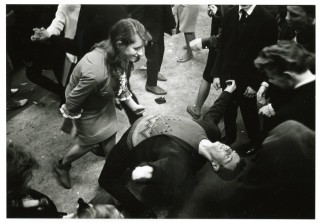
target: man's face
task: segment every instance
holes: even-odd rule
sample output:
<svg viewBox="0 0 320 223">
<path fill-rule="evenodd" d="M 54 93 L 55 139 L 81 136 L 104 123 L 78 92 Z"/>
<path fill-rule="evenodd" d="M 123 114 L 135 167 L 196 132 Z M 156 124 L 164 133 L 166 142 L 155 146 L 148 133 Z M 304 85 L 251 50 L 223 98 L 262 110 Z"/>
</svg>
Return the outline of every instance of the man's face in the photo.
<svg viewBox="0 0 320 223">
<path fill-rule="evenodd" d="M 303 29 L 311 23 L 312 23 L 311 19 L 308 16 L 304 10 L 299 6 L 287 6 L 287 15 L 286 19 L 287 19 L 289 23 L 295 29 L 293 30 L 299 31 Z"/>
<path fill-rule="evenodd" d="M 131 44 L 125 49 L 124 54 L 128 60 L 132 62 L 136 62 L 140 60 L 140 59 L 144 54 L 144 41 L 138 36 L 140 35 L 136 35 L 135 38 L 135 42 Z"/>
<path fill-rule="evenodd" d="M 282 89 L 290 89 L 294 88 L 294 83 L 292 79 L 291 79 L 289 75 L 284 75 L 286 74 L 280 75 L 274 73 L 274 72 L 267 70 L 266 69 L 266 74 L 268 78 L 269 82 L 278 87 Z"/>
<path fill-rule="evenodd" d="M 213 161 L 217 164 L 221 165 L 225 168 L 232 170 L 236 167 L 240 160 L 240 158 L 238 154 L 228 146 L 219 142 L 215 142 L 214 144 L 213 142 L 213 149 L 212 147 L 211 153 L 213 157 Z"/>
</svg>

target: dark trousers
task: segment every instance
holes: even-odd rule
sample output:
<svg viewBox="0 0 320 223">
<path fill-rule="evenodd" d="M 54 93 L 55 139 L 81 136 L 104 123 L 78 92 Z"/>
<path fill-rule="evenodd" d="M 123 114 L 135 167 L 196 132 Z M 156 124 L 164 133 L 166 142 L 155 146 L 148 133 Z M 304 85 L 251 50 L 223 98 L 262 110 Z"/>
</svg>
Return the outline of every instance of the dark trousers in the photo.
<svg viewBox="0 0 320 223">
<path fill-rule="evenodd" d="M 100 186 L 108 192 L 124 205 L 130 213 L 135 213 L 138 215 L 132 217 L 136 217 L 146 209 L 142 203 L 129 191 L 125 185 L 126 183 L 126 178 L 125 173 L 130 164 L 130 151 L 128 147 L 126 142 L 129 131 L 129 129 L 122 137 L 118 143 L 115 146 L 110 153 L 108 158 L 103 168 L 98 181 Z"/>
<path fill-rule="evenodd" d="M 145 53 L 147 60 L 147 85 L 152 86 L 156 86 L 157 84 L 157 79 L 159 71 L 160 71 L 163 59 L 164 51 L 165 47 L 164 42 L 164 37 L 165 36 L 161 35 L 160 36 L 157 41 L 158 42 L 149 42 L 149 43 L 145 48 Z"/>
<path fill-rule="evenodd" d="M 41 87 L 58 95 L 59 95 L 62 101 L 65 101 L 65 89 L 62 83 L 62 76 L 65 57 L 65 52 L 62 50 L 50 44 L 35 43 L 33 49 L 34 51 L 32 61 L 32 66 L 26 68 L 26 75 L 28 79 Z M 43 75 L 42 74 L 42 70 L 53 70 L 53 72 L 57 82 L 55 82 Z"/>
<path fill-rule="evenodd" d="M 244 91 L 239 91 L 238 89 L 233 92 L 231 100 L 226 109 L 224 116 L 224 120 L 226 136 L 231 142 L 235 141 L 237 137 L 237 127 L 236 123 L 238 106 L 240 108 L 242 117 L 247 133 L 249 139 L 253 142 L 259 141 L 260 133 L 260 124 L 257 107 L 256 97 L 248 98 L 243 95 Z"/>
</svg>

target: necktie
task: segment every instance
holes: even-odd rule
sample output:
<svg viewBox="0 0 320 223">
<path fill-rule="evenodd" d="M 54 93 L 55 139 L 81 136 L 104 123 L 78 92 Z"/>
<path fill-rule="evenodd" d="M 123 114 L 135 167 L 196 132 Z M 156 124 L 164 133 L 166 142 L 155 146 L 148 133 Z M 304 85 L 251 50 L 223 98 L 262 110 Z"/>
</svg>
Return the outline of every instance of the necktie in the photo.
<svg viewBox="0 0 320 223">
<path fill-rule="evenodd" d="M 241 9 L 240 12 L 241 12 L 241 16 L 239 22 L 241 24 L 243 24 L 246 18 L 247 13 L 246 12 L 244 9 Z"/>
</svg>

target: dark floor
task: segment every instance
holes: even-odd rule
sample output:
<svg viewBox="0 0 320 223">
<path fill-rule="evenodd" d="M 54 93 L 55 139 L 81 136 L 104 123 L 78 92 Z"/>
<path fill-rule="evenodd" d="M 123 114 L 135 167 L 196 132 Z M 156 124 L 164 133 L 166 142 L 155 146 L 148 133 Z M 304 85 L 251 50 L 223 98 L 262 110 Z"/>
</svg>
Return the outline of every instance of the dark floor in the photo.
<svg viewBox="0 0 320 223">
<path fill-rule="evenodd" d="M 77 199 L 81 196 L 85 201 L 89 201 L 95 196 L 97 192 L 102 193 L 99 189 L 97 180 L 105 160 L 90 153 L 74 162 L 71 172 L 73 189 L 66 190 L 57 183 L 52 168 L 53 163 L 62 158 L 67 152 L 73 142 L 70 136 L 63 134 L 59 129 L 62 119 L 58 109 L 59 102 L 57 97 L 29 82 L 26 78 L 23 67 L 17 69 L 14 75 L 13 87 L 18 87 L 20 90 L 15 99 L 29 98 L 29 103 L 27 107 L 16 110 L 7 110 L 7 139 L 23 145 L 29 150 L 33 152 L 39 161 L 41 168 L 35 172 L 31 185 L 35 189 L 40 191 L 49 196 L 55 203 L 59 211 L 70 213 L 75 210 Z M 177 58 L 184 53 L 183 46 L 185 45 L 183 35 L 181 33 L 172 37 L 165 36 L 166 51 L 161 71 L 169 80 L 165 82 L 157 82 L 162 87 L 169 92 L 165 97 L 167 101 L 165 104 L 156 104 L 154 100 L 157 96 L 145 91 L 146 72 L 138 69 L 145 63 L 144 59 L 135 65 L 135 69 L 130 80 L 133 90 L 141 104 L 145 105 L 147 114 L 163 113 L 178 114 L 192 119 L 186 111 L 187 105 L 194 104 L 205 65 L 207 54 L 206 50 L 195 51 L 193 60 L 181 64 L 176 62 Z M 215 194 L 220 192 L 226 185 L 219 183 L 220 179 L 213 174 L 210 166 L 206 165 L 196 177 L 197 182 L 186 201 L 176 213 L 175 217 L 182 218 L 210 218 L 214 216 L 214 207 L 212 207 Z M 196 32 L 197 37 L 207 37 L 210 32 L 210 20 L 206 13 L 206 6 L 202 5 Z M 118 111 L 119 129 L 117 140 L 129 126 L 127 119 L 122 111 Z M 213 104 L 219 93 L 212 88 L 210 95 L 203 109 L 203 113 Z M 239 133 L 238 143 L 246 142 L 246 134 L 239 117 L 238 129 Z M 160 212 L 158 217 L 162 218 L 166 216 L 166 211 Z M 218 183 L 220 187 L 213 190 Z"/>
</svg>

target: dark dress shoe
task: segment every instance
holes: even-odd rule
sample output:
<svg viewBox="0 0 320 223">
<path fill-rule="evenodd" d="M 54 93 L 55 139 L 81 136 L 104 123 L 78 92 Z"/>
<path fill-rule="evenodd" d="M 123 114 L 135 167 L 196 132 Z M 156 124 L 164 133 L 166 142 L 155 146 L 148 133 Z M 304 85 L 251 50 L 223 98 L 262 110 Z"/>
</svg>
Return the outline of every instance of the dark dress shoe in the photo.
<svg viewBox="0 0 320 223">
<path fill-rule="evenodd" d="M 7 103 L 6 107 L 8 110 L 13 109 L 17 109 L 22 107 L 26 105 L 27 105 L 28 101 L 28 99 L 21 99 L 23 100 L 16 101 L 12 101 Z"/>
<path fill-rule="evenodd" d="M 153 93 L 157 95 L 163 95 L 167 94 L 167 92 L 158 86 L 152 86 L 146 85 L 146 90 Z"/>
</svg>

